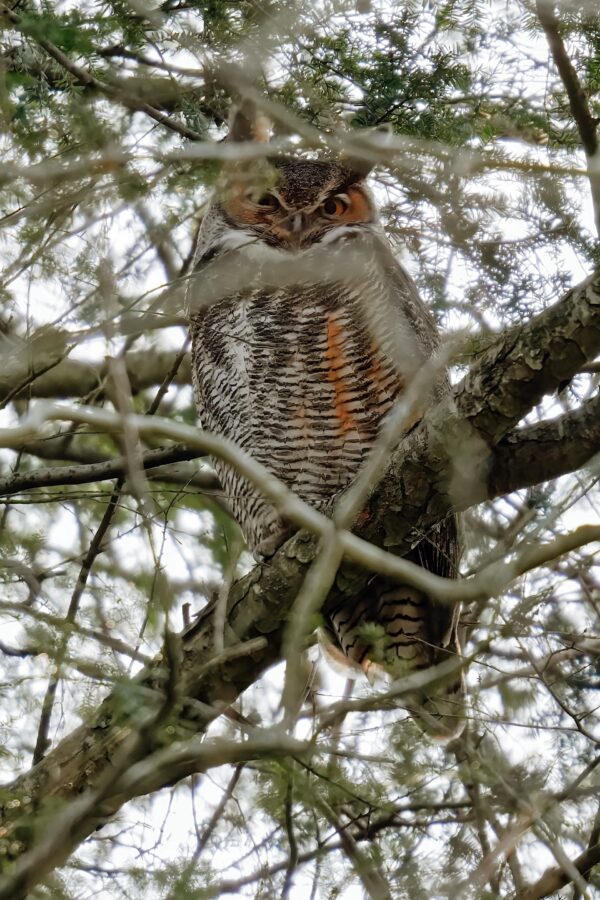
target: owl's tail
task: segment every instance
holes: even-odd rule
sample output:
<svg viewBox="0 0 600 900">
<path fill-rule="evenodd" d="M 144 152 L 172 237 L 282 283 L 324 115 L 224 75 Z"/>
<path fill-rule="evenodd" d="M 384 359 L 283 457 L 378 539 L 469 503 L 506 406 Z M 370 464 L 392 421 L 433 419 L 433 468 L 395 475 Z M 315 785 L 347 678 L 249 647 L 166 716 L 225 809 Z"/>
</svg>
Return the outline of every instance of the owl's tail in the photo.
<svg viewBox="0 0 600 900">
<path fill-rule="evenodd" d="M 345 666 L 347 677 L 359 676 L 362 671 L 371 681 L 385 675 L 397 681 L 417 670 L 426 670 L 446 660 L 462 656 L 458 634 L 458 607 L 453 610 L 433 604 L 425 594 L 407 585 L 386 585 L 383 579 L 375 578 L 357 598 L 345 599 L 328 610 L 328 631 L 329 647 L 325 647 L 326 657 L 338 667 Z M 446 680 L 435 684 L 402 703 L 428 735 L 437 740 L 446 741 L 459 736 L 465 726 L 466 694 L 464 675 L 461 671 L 450 673 Z"/>
</svg>

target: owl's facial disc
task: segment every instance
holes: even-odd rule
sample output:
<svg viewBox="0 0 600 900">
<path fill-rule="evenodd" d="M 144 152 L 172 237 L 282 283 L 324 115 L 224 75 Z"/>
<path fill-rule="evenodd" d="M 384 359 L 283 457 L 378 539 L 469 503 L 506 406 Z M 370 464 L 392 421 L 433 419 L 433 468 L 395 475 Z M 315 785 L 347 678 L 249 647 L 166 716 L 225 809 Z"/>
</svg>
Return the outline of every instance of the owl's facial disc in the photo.
<svg viewBox="0 0 600 900">
<path fill-rule="evenodd" d="M 224 212 L 238 225 L 249 227 L 267 243 L 284 249 L 297 250 L 318 242 L 333 229 L 342 234 L 344 229 L 339 226 L 354 226 L 367 225 L 375 221 L 375 213 L 367 192 L 359 184 L 352 184 L 337 191 L 321 191 L 311 202 L 300 205 L 290 202 L 283 192 L 274 188 L 257 197 L 252 191 L 241 192 L 223 204 Z"/>
</svg>

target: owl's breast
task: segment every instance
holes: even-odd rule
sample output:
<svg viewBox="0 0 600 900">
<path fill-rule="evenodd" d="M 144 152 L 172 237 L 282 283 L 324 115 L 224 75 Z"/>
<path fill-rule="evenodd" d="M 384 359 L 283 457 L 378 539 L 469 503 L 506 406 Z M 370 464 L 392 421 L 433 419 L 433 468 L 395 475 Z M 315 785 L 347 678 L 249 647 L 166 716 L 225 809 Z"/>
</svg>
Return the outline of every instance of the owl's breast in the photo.
<svg viewBox="0 0 600 900">
<path fill-rule="evenodd" d="M 310 504 L 326 510 L 334 495 L 350 483 L 379 433 L 382 420 L 404 388 L 407 378 L 394 358 L 398 348 L 385 341 L 377 312 L 378 299 L 371 287 L 339 284 L 319 285 L 271 291 L 259 290 L 216 304 L 194 320 L 192 328 L 195 385 L 202 422 L 205 428 L 233 439 Z M 252 542 L 266 530 L 255 521 L 260 512 L 248 512 L 247 489 L 232 472 L 217 464 L 219 475 L 227 484 L 233 511 Z M 388 333 L 394 327 L 387 321 Z"/>
</svg>

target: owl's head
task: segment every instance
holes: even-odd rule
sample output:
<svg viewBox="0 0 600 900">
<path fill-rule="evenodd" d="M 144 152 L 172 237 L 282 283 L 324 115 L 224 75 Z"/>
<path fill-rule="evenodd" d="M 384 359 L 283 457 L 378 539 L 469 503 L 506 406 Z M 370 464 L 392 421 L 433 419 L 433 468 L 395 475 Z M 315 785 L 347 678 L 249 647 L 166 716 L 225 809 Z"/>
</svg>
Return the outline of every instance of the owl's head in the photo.
<svg viewBox="0 0 600 900">
<path fill-rule="evenodd" d="M 270 160 L 268 173 L 253 179 L 246 173 L 238 179 L 233 178 L 211 208 L 206 225 L 211 233 L 213 247 L 210 256 L 214 256 L 214 251 L 233 249 L 248 241 L 257 241 L 284 251 L 303 250 L 320 243 L 328 243 L 353 236 L 377 224 L 376 207 L 365 182 L 365 175 L 349 166 L 333 161 L 289 159 Z"/>
<path fill-rule="evenodd" d="M 376 217 L 373 201 L 360 173 L 337 162 L 302 160 L 276 160 L 273 164 L 273 183 L 267 190 L 248 184 L 235 185 L 221 208 L 232 226 L 252 230 L 270 245 L 291 250 L 307 247 L 329 237 L 373 223 Z"/>
</svg>

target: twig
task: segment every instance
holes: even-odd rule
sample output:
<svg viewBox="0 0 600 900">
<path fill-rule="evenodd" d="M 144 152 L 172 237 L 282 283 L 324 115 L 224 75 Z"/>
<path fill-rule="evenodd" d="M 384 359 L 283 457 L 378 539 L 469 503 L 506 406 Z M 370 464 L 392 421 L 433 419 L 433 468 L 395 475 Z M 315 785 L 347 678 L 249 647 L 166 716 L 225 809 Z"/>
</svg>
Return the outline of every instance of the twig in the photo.
<svg viewBox="0 0 600 900">
<path fill-rule="evenodd" d="M 475 814 L 475 822 L 477 834 L 484 858 L 490 854 L 491 848 L 486 829 L 487 820 L 489 816 L 489 811 L 485 802 L 485 812 L 482 798 L 481 785 L 471 765 L 472 761 L 471 756 L 465 749 L 465 745 L 471 736 L 467 735 L 466 739 L 458 743 L 455 752 L 456 758 L 459 765 L 459 776 L 466 793 L 469 797 Z M 488 875 L 489 884 L 494 896 L 498 896 L 500 892 L 500 872 L 490 865 Z"/>
<path fill-rule="evenodd" d="M 226 807 L 233 795 L 244 768 L 244 763 L 239 763 L 235 768 L 221 799 L 216 807 L 203 832 L 198 839 L 197 845 L 190 861 L 190 868 L 196 865 L 202 852 L 205 848 L 216 827 L 220 822 Z"/>
<path fill-rule="evenodd" d="M 76 621 L 69 625 L 70 630 L 83 637 L 87 638 L 103 645 L 117 653 L 122 654 L 146 665 L 152 663 L 152 658 L 146 654 L 136 651 L 123 641 L 98 631 L 79 625 Z M 60 631 L 64 629 L 64 618 L 47 613 L 24 604 L 7 601 L 0 601 L 0 609 L 22 619 L 25 615 L 42 624 Z"/>
<path fill-rule="evenodd" d="M 74 622 L 85 587 L 95 559 L 102 549 L 102 543 L 110 525 L 121 494 L 122 481 L 120 478 L 114 487 L 100 523 L 91 542 L 79 572 L 78 578 L 72 594 L 67 613 L 64 620 L 66 628 L 62 636 L 60 646 L 55 657 L 55 669 L 50 678 L 42 704 L 42 708 L 35 747 L 33 755 L 33 765 L 37 764 L 43 757 L 49 744 L 48 732 L 57 688 L 62 674 L 62 667 L 66 656 L 69 636 L 68 626 Z"/>
<path fill-rule="evenodd" d="M 536 0 L 536 7 L 539 20 L 546 35 L 552 56 L 566 91 L 571 112 L 577 128 L 588 162 L 588 176 L 590 180 L 597 232 L 600 236 L 600 169 L 598 165 L 598 138 L 597 131 L 598 119 L 592 116 L 585 91 L 580 82 L 576 71 L 567 53 L 560 31 L 559 23 L 554 13 L 554 0 Z"/>
<path fill-rule="evenodd" d="M 44 467 L 28 473 L 0 479 L 0 496 L 7 496 L 34 489 L 62 486 L 85 484 L 108 480 L 125 475 L 127 463 L 125 457 L 118 457 L 112 460 L 75 466 Z M 218 481 L 212 473 L 195 473 L 185 472 L 182 477 L 176 470 L 170 471 L 169 467 L 176 463 L 202 458 L 205 454 L 196 448 L 188 448 L 181 444 L 170 447 L 143 451 L 140 460 L 150 479 L 191 483 L 203 490 L 214 491 L 220 490 Z"/>
<path fill-rule="evenodd" d="M 319 799 L 315 801 L 337 833 L 343 849 L 354 868 L 368 896 L 374 900 L 392 900 L 390 889 L 385 879 L 376 866 L 358 846 L 347 827 L 341 823 L 336 813 L 325 800 Z"/>
<path fill-rule="evenodd" d="M 292 776 L 290 772 L 290 779 L 288 782 L 285 803 L 285 823 L 289 846 L 289 857 L 283 886 L 281 896 L 282 900 L 286 900 L 291 890 L 293 877 L 298 865 L 298 847 L 295 835 L 293 819 L 293 785 Z"/>
</svg>

